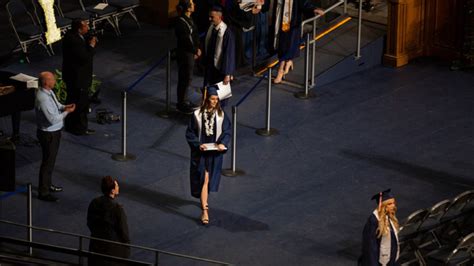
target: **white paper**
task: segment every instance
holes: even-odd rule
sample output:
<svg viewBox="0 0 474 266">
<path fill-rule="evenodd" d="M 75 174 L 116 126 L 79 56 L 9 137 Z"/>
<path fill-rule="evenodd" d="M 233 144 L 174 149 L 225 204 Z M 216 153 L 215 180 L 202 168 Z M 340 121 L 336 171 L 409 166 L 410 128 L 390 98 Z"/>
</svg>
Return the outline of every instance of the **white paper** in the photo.
<svg viewBox="0 0 474 266">
<path fill-rule="evenodd" d="M 108 5 L 107 3 L 101 3 L 97 4 L 94 8 L 94 9 L 101 10 L 105 9 Z"/>
<path fill-rule="evenodd" d="M 10 79 L 22 82 L 26 82 L 34 80 L 38 80 L 36 79 L 38 78 L 34 77 L 21 73 L 18 74 L 10 77 Z"/>
<path fill-rule="evenodd" d="M 231 89 L 230 82 L 226 85 L 225 86 L 223 82 L 218 82 L 220 83 L 214 84 L 218 87 L 217 91 L 219 99 L 222 100 L 232 97 L 232 93 Z"/>
<path fill-rule="evenodd" d="M 251 11 L 254 6 L 256 5 L 255 1 L 250 0 L 249 2 L 244 3 L 245 0 L 243 2 L 239 4 L 240 9 L 246 12 L 247 12 Z"/>
<path fill-rule="evenodd" d="M 218 150 L 218 147 L 216 143 L 204 143 L 203 145 L 206 147 L 206 151 L 209 151 Z M 226 150 L 227 150 L 227 148 L 223 149 Z"/>
<path fill-rule="evenodd" d="M 27 84 L 27 88 L 33 88 L 37 89 L 38 87 L 38 80 L 30 80 L 26 82 Z"/>
</svg>

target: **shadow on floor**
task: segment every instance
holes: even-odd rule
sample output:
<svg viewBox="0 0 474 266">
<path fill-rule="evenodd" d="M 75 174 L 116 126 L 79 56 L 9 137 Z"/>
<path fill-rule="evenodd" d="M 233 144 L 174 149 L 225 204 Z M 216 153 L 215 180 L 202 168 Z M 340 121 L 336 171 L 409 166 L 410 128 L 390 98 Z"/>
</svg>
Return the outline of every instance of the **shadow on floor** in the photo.
<svg viewBox="0 0 474 266">
<path fill-rule="evenodd" d="M 464 189 L 470 189 L 474 186 L 474 182 L 468 178 L 451 174 L 450 173 L 421 166 L 387 157 L 382 155 L 366 154 L 349 150 L 341 150 L 341 155 L 354 159 L 368 162 L 377 166 L 396 171 L 401 173 L 421 180 L 439 183 L 439 184 Z"/>
<path fill-rule="evenodd" d="M 200 224 L 199 216 L 200 210 L 200 202 L 196 201 L 184 199 L 173 195 L 155 190 L 148 189 L 141 186 L 124 182 L 120 182 L 122 188 L 126 188 L 126 192 L 121 193 L 122 197 L 138 202 L 149 207 L 157 209 L 166 213 L 182 217 Z M 210 213 L 212 217 L 216 217 L 214 221 L 211 220 L 211 226 L 215 226 L 231 232 L 248 232 L 269 230 L 269 226 L 266 224 L 235 213 L 215 208 L 211 208 Z M 97 190 L 101 177 L 89 175 L 81 175 L 81 177 L 65 171 L 61 171 L 61 176 L 69 181 L 77 184 L 92 190 Z M 196 216 L 189 215 L 180 208 L 185 206 L 196 206 Z"/>
</svg>

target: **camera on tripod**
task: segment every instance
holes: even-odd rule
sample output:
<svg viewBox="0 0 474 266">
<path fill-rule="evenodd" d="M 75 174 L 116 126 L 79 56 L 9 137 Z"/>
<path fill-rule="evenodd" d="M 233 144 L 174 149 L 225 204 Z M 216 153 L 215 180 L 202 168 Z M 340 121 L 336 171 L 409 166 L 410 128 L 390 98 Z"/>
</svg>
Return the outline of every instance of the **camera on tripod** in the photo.
<svg viewBox="0 0 474 266">
<path fill-rule="evenodd" d="M 110 111 L 104 108 L 101 108 L 96 110 L 96 117 L 97 123 L 102 124 L 110 124 L 114 122 L 118 122 L 121 120 L 121 116 Z"/>
</svg>

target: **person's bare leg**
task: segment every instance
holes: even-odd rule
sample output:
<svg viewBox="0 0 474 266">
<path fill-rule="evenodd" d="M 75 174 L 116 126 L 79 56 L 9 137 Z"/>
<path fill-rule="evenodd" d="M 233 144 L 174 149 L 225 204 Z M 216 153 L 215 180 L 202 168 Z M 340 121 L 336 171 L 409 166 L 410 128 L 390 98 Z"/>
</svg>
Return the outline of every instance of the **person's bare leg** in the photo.
<svg viewBox="0 0 474 266">
<path fill-rule="evenodd" d="M 285 65 L 286 61 L 281 61 L 278 69 L 278 73 L 275 79 L 274 78 L 274 83 L 276 84 L 281 83 L 282 80 L 285 73 L 284 70 L 285 72 Z"/>
<path fill-rule="evenodd" d="M 289 71 L 293 70 L 293 62 L 292 60 L 288 60 L 287 62 L 286 60 L 284 71 L 284 75 L 285 75 L 289 73 Z"/>
<path fill-rule="evenodd" d="M 209 178 L 209 174 L 206 170 L 205 175 L 205 179 L 202 188 L 201 195 L 200 199 L 201 199 L 202 210 L 201 220 L 203 224 L 207 224 L 209 223 L 208 206 L 208 190 Z"/>
</svg>

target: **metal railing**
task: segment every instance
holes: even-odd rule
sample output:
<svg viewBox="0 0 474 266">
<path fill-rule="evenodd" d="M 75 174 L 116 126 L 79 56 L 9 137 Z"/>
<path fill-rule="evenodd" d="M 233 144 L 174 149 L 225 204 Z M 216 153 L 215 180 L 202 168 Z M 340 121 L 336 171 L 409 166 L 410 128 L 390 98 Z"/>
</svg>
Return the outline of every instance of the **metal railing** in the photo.
<svg viewBox="0 0 474 266">
<path fill-rule="evenodd" d="M 166 68 L 166 106 L 164 111 L 158 113 L 159 117 L 168 118 L 169 116 L 171 100 L 170 84 L 171 82 L 171 51 L 169 50 L 165 55 L 161 57 L 158 61 L 141 76 L 126 89 L 122 91 L 122 149 L 120 153 L 114 154 L 112 155 L 112 159 L 118 161 L 124 161 L 135 160 L 136 156 L 132 154 L 127 152 L 127 93 L 131 91 L 142 81 L 156 68 L 159 66 L 166 60 L 167 63 Z"/>
<path fill-rule="evenodd" d="M 160 259 L 160 255 L 167 255 L 185 259 L 219 265 L 232 265 L 225 262 L 192 256 L 171 252 L 135 245 L 128 244 L 96 238 L 83 235 L 66 232 L 28 225 L 26 225 L 4 220 L 0 220 L 0 223 L 25 228 L 29 231 L 38 231 L 76 238 L 76 243 L 78 243 L 78 247 L 73 248 L 69 247 L 55 245 L 10 237 L 0 236 L 0 242 L 26 246 L 30 248 L 35 248 L 77 256 L 80 265 L 84 264 L 83 258 L 85 257 L 89 258 L 94 257 L 110 260 L 117 262 L 124 262 L 128 265 L 159 265 Z M 132 248 L 154 253 L 154 262 L 149 262 L 102 254 L 89 251 L 85 249 L 83 244 L 84 240 L 91 240 Z"/>
<path fill-rule="evenodd" d="M 17 194 L 23 193 L 27 192 L 27 213 L 26 218 L 27 216 L 27 222 L 28 226 L 32 226 L 32 187 L 31 183 L 27 183 L 29 184 L 22 186 L 14 191 L 10 192 L 7 193 L 0 196 L 0 200 L 3 200 Z M 32 242 L 32 240 L 33 234 L 31 229 L 27 229 L 27 241 Z M 32 255 L 32 249 L 30 246 L 28 249 L 28 254 Z"/>
<path fill-rule="evenodd" d="M 232 106 L 232 146 L 231 161 L 231 165 L 229 169 L 225 169 L 222 171 L 222 175 L 232 177 L 245 174 L 244 171 L 236 168 L 237 154 L 237 121 L 238 107 L 251 95 L 264 79 L 268 80 L 267 92 L 266 109 L 266 115 L 265 128 L 257 129 L 256 132 L 257 134 L 263 136 L 271 136 L 277 134 L 278 130 L 271 128 L 271 102 L 272 80 L 272 69 L 268 68 L 268 73 L 259 78 L 259 79 L 253 87 L 246 92 L 236 104 Z"/>
<path fill-rule="evenodd" d="M 304 76 L 304 91 L 295 93 L 295 97 L 302 99 L 307 99 L 313 96 L 310 93 L 310 89 L 314 87 L 316 83 L 315 80 L 316 54 L 316 43 L 317 41 L 316 36 L 317 24 L 317 20 L 324 15 L 317 15 L 301 22 L 301 34 L 302 38 L 305 35 L 304 30 L 305 26 L 312 23 L 312 30 L 310 33 L 306 33 L 305 41 Z M 357 60 L 361 58 L 361 40 L 362 18 L 362 4 L 359 5 L 358 30 L 358 34 L 357 39 L 355 59 Z M 329 12 L 342 5 L 343 5 L 344 13 L 347 14 L 347 0 L 340 0 L 328 8 L 324 10 L 325 13 Z"/>
</svg>

